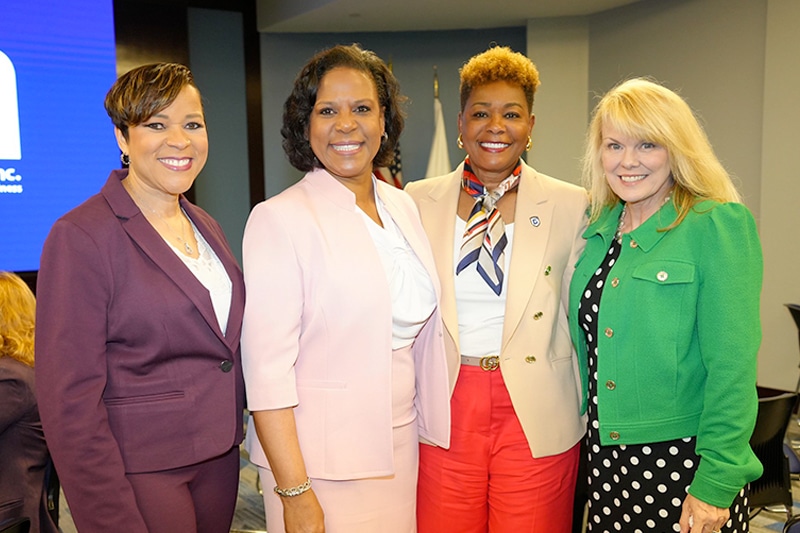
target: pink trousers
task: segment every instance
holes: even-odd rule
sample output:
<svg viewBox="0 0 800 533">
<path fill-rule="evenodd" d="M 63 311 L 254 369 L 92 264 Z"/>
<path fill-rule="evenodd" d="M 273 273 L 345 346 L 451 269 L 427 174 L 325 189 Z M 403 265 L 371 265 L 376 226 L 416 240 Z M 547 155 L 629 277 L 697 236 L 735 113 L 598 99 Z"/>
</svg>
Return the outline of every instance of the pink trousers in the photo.
<svg viewBox="0 0 800 533">
<path fill-rule="evenodd" d="M 479 367 L 462 365 L 451 403 L 452 417 L 451 446 L 449 450 L 424 444 L 420 444 L 420 469 L 418 486 L 417 517 L 418 533 L 571 533 L 573 502 L 579 455 L 579 444 L 556 456 L 533 458 L 528 443 L 512 405 L 500 371 L 486 372 Z M 558 431 L 557 427 L 547 427 L 540 431 Z"/>
</svg>

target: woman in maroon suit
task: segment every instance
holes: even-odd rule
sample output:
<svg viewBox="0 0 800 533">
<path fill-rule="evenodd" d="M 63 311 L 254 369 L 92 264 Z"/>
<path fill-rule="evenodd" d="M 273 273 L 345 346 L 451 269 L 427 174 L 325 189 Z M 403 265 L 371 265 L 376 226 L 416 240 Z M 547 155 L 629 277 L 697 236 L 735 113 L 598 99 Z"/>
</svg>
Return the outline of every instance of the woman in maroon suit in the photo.
<svg viewBox="0 0 800 533">
<path fill-rule="evenodd" d="M 46 474 L 50 460 L 42 429 L 35 397 L 34 372 L 34 342 L 35 298 L 28 286 L 15 274 L 8 272 L 0 272 L 0 406 L 0 508 L 0 524 L 7 520 L 23 517 L 31 519 L 31 533 L 54 533 L 59 531 L 47 511 L 45 489 Z"/>
<path fill-rule="evenodd" d="M 44 245 L 39 275 L 36 343 L 38 398 L 46 437 L 77 528 L 81 533 L 136 532 L 229 532 L 238 490 L 239 444 L 242 438 L 243 386 L 239 346 L 244 297 L 242 275 L 219 225 L 204 211 L 183 198 L 207 160 L 208 142 L 200 94 L 187 67 L 173 63 L 142 66 L 122 76 L 109 91 L 105 102 L 127 170 L 114 170 L 102 190 L 56 222 Z"/>
</svg>

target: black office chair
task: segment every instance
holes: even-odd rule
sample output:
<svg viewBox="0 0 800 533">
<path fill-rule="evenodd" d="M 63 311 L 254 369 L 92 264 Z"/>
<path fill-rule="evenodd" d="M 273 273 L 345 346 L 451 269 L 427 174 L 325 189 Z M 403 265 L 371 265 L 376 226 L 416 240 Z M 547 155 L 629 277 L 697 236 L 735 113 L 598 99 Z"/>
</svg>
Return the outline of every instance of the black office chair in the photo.
<svg viewBox="0 0 800 533">
<path fill-rule="evenodd" d="M 45 486 L 47 511 L 55 525 L 58 526 L 59 521 L 60 503 L 60 481 L 54 465 L 52 459 L 49 459 L 45 474 Z"/>
<path fill-rule="evenodd" d="M 788 519 L 785 523 L 783 529 L 782 528 L 783 533 L 800 533 L 800 515 L 796 515 Z"/>
<path fill-rule="evenodd" d="M 785 434 L 791 416 L 797 402 L 798 393 L 787 393 L 759 399 L 757 420 L 750 444 L 755 454 L 761 462 L 764 468 L 762 476 L 750 484 L 749 506 L 751 519 L 766 507 L 780 506 L 790 519 L 792 512 L 793 500 L 791 487 L 789 461 L 783 450 Z"/>
<path fill-rule="evenodd" d="M 4 521 L 0 524 L 0 533 L 29 533 L 30 527 L 30 519 L 26 517 L 11 519 Z"/>
<path fill-rule="evenodd" d="M 786 442 L 784 442 L 783 447 L 784 453 L 787 457 L 789 466 L 790 478 L 794 480 L 800 480 L 800 458 L 792 447 Z"/>
<path fill-rule="evenodd" d="M 798 338 L 800 342 L 800 304 L 784 304 L 789 310 L 793 318 L 798 329 Z M 795 392 L 800 392 L 800 375 L 798 379 Z"/>
</svg>

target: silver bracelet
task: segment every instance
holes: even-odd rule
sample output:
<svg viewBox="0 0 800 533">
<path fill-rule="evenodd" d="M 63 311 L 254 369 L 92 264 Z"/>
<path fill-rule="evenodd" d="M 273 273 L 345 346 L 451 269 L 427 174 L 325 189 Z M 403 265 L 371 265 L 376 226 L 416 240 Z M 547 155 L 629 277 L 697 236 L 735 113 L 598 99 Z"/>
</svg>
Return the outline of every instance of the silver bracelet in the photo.
<svg viewBox="0 0 800 533">
<path fill-rule="evenodd" d="M 311 479 L 307 477 L 307 480 L 302 484 L 295 487 L 290 488 L 286 489 L 281 489 L 276 485 L 273 490 L 280 496 L 285 497 L 294 497 L 302 494 L 307 491 L 311 488 Z"/>
</svg>

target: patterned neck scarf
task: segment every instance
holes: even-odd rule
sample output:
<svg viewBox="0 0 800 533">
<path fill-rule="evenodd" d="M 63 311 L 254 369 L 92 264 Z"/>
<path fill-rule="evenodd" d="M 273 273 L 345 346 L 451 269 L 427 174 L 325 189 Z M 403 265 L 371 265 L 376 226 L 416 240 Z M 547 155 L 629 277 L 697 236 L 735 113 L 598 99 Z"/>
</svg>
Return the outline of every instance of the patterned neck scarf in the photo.
<svg viewBox="0 0 800 533">
<path fill-rule="evenodd" d="M 493 191 L 488 191 L 473 172 L 468 157 L 465 159 L 462 181 L 462 188 L 476 200 L 468 219 L 462 241 L 456 272 L 458 274 L 471 264 L 476 262 L 478 273 L 498 296 L 501 294 L 504 275 L 502 268 L 504 264 L 504 253 L 507 243 L 504 223 L 496 204 L 504 194 L 518 185 L 522 168 L 521 160 L 517 165 L 510 176 L 505 179 Z"/>
</svg>

